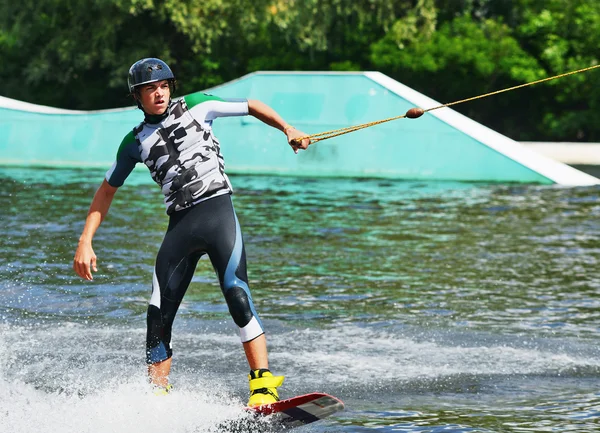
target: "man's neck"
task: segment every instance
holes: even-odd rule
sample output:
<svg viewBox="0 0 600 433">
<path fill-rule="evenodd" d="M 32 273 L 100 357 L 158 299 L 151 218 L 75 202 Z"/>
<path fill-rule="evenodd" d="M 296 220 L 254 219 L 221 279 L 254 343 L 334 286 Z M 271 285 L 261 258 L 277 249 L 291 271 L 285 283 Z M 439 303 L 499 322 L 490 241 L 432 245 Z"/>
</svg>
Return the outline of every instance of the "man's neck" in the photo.
<svg viewBox="0 0 600 433">
<path fill-rule="evenodd" d="M 170 102 L 166 110 L 161 114 L 155 114 L 155 115 L 144 112 L 145 117 L 144 118 L 145 123 L 152 124 L 158 124 L 168 116 L 169 112 L 172 102 Z"/>
</svg>

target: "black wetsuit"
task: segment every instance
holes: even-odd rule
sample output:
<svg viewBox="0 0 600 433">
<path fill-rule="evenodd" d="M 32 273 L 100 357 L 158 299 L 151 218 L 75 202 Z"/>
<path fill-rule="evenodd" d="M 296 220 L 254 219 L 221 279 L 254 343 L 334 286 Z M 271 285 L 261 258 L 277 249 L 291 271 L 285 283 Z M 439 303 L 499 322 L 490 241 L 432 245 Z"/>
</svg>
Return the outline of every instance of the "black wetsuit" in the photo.
<svg viewBox="0 0 600 433">
<path fill-rule="evenodd" d="M 173 321 L 194 273 L 198 261 L 202 255 L 208 254 L 217 274 L 232 317 L 239 329 L 242 342 L 250 341 L 264 333 L 262 325 L 254 308 L 248 284 L 244 246 L 240 227 L 231 201 L 232 187 L 224 171 L 224 166 L 219 143 L 212 131 L 212 120 L 218 117 L 248 115 L 248 106 L 245 100 L 223 100 L 209 95 L 195 94 L 171 103 L 166 113 L 158 118 L 149 116 L 122 140 L 115 162 L 106 175 L 107 182 L 114 187 L 121 186 L 136 164 L 141 161 L 148 167 L 154 180 L 159 184 L 165 196 L 165 203 L 170 219 L 168 228 L 157 256 L 147 319 L 147 362 L 152 364 L 172 357 L 171 334 Z"/>
</svg>

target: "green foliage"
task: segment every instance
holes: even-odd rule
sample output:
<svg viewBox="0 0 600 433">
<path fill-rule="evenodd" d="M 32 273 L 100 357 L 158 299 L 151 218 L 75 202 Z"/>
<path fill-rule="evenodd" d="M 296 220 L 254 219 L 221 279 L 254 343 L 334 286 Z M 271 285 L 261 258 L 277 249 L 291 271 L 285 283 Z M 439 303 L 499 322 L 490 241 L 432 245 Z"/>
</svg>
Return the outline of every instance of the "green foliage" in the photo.
<svg viewBox="0 0 600 433">
<path fill-rule="evenodd" d="M 179 80 L 179 93 L 189 93 L 211 87 L 256 70 L 379 70 L 442 102 L 450 102 L 596 64 L 600 42 L 600 2 L 594 0 L 259 0 L 71 0 L 0 0 L 0 55 L 4 61 L 0 72 L 5 96 L 36 103 L 75 109 L 99 109 L 133 104 L 127 96 L 126 77 L 128 67 L 141 57 L 157 56 L 170 63 Z M 600 123 L 596 121 L 600 100 L 599 71 L 594 71 L 456 106 L 459 111 L 511 137 L 522 140 L 600 140 Z"/>
<path fill-rule="evenodd" d="M 516 32 L 523 44 L 537 55 L 548 71 L 550 76 L 598 64 L 599 60 L 600 34 L 600 3 L 596 0 L 572 0 L 568 1 L 556 0 L 524 0 L 526 8 L 516 27 Z M 547 107 L 551 107 L 541 118 L 540 129 L 555 140 L 579 140 L 600 141 L 600 128 L 598 127 L 597 114 L 600 102 L 600 78 L 597 70 L 551 82 L 539 102 Z"/>
<path fill-rule="evenodd" d="M 444 103 L 484 94 L 521 83 L 536 80 L 544 77 L 545 73 L 536 60 L 521 48 L 507 25 L 498 20 L 487 18 L 478 22 L 473 21 L 470 16 L 461 15 L 448 22 L 444 23 L 434 32 L 420 32 L 412 40 L 400 39 L 397 34 L 390 32 L 380 41 L 372 45 L 372 61 L 376 68 L 404 82 L 409 81 L 411 86 Z M 495 128 L 509 131 L 510 136 L 518 133 L 519 124 L 511 124 L 511 116 L 498 116 L 502 108 L 509 109 L 511 105 L 518 105 L 522 94 L 515 93 L 497 96 L 492 100 L 483 100 L 454 107 L 468 116 Z"/>
<path fill-rule="evenodd" d="M 597 64 L 597 48 L 600 44 L 600 3 L 595 0 L 522 0 L 507 2 L 487 0 L 446 0 L 437 2 L 438 10 L 437 20 L 439 24 L 434 31 L 414 31 L 415 26 L 400 19 L 392 28 L 401 30 L 388 32 L 385 37 L 371 45 L 371 60 L 376 67 L 411 86 L 443 102 L 448 102 L 482 94 Z M 600 128 L 595 120 L 594 108 L 600 101 L 597 72 L 590 72 L 455 107 L 459 111 L 503 133 L 520 140 L 600 140 Z"/>
</svg>

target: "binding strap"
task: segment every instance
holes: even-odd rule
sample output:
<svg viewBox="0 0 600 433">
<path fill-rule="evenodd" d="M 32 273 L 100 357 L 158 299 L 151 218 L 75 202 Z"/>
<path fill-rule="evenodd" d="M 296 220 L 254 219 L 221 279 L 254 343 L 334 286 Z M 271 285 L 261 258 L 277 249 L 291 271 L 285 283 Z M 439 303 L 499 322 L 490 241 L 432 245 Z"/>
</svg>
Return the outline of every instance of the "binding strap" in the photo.
<svg viewBox="0 0 600 433">
<path fill-rule="evenodd" d="M 263 388 L 276 388 L 282 385 L 284 380 L 284 376 L 263 376 L 249 381 L 249 385 L 250 391 L 254 391 Z"/>
</svg>

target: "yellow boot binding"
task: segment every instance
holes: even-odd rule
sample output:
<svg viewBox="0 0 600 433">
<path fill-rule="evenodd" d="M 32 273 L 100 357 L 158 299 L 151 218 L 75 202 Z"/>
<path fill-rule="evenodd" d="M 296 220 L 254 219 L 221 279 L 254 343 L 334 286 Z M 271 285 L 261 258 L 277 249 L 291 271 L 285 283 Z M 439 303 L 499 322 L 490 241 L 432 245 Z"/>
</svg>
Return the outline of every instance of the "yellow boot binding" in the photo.
<svg viewBox="0 0 600 433">
<path fill-rule="evenodd" d="M 273 403 L 279 401 L 279 397 L 276 388 L 282 385 L 285 376 L 273 376 L 271 372 L 267 369 L 260 369 L 258 370 L 252 370 L 248 376 L 249 381 L 250 395 L 248 406 L 253 407 Z"/>
<path fill-rule="evenodd" d="M 157 396 L 165 396 L 169 394 L 173 389 L 173 388 L 172 384 L 167 384 L 166 386 L 154 385 L 152 387 L 153 394 Z"/>
</svg>

